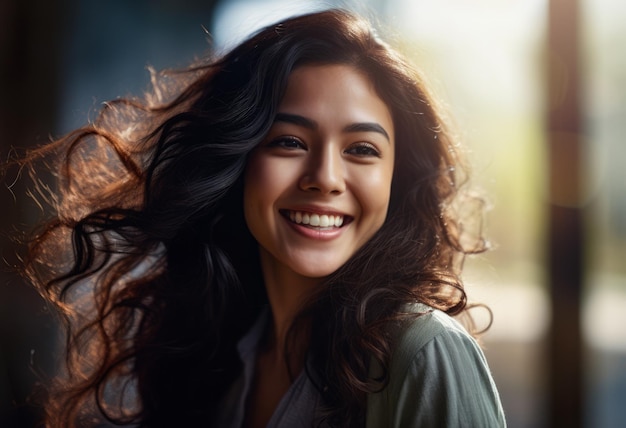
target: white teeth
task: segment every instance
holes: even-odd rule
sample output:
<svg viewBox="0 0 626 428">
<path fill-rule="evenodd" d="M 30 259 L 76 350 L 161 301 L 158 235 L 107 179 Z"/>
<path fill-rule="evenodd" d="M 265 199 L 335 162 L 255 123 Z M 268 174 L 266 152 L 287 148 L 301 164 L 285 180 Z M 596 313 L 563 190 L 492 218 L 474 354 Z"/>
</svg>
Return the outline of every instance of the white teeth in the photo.
<svg viewBox="0 0 626 428">
<path fill-rule="evenodd" d="M 305 212 L 293 211 L 289 211 L 289 216 L 290 220 L 298 224 L 309 225 L 315 227 L 320 227 L 324 228 L 329 227 L 341 227 L 343 223 L 343 216 L 337 215 L 331 215 L 321 214 L 323 215 L 315 214 L 310 214 Z"/>
</svg>

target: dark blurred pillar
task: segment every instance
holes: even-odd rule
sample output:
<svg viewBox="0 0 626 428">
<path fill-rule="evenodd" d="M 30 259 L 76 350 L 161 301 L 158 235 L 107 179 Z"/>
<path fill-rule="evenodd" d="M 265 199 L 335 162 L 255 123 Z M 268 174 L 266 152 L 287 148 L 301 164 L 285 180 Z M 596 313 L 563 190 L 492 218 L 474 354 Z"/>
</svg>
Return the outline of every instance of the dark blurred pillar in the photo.
<svg viewBox="0 0 626 428">
<path fill-rule="evenodd" d="M 550 195 L 548 234 L 549 257 L 548 264 L 552 310 L 552 322 L 549 337 L 549 398 L 551 427 L 581 427 L 583 422 L 583 395 L 581 325 L 581 292 L 584 274 L 583 246 L 584 242 L 581 195 L 582 127 L 580 105 L 581 83 L 579 61 L 580 42 L 579 35 L 579 4 L 577 0 L 549 0 L 548 46 L 548 140 Z"/>
<path fill-rule="evenodd" d="M 50 132 L 54 129 L 59 64 L 62 34 L 69 0 L 1 0 L 0 5 L 0 129 L 0 161 L 3 167 L 12 147 L 23 148 L 46 141 Z M 17 261 L 15 254 L 17 247 L 10 238 L 15 227 L 21 228 L 32 223 L 35 211 L 25 195 L 24 182 L 17 182 L 10 191 L 7 187 L 14 180 L 16 171 L 14 167 L 5 175 L 0 177 L 0 427 L 33 427 L 40 413 L 38 408 L 29 404 L 29 397 L 38 377 L 36 371 L 51 371 L 54 329 L 51 319 L 43 310 L 43 304 L 38 295 L 11 270 Z"/>
</svg>

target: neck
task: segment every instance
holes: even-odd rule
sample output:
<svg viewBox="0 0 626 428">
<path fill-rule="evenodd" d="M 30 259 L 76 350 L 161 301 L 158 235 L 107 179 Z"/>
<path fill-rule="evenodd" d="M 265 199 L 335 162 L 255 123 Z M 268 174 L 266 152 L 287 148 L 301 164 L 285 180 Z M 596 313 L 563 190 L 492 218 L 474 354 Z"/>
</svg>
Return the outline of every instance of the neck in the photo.
<svg viewBox="0 0 626 428">
<path fill-rule="evenodd" d="M 272 329 L 269 333 L 266 350 L 275 350 L 277 356 L 282 355 L 287 339 L 287 334 L 295 318 L 302 308 L 306 301 L 321 283 L 323 279 L 304 277 L 283 266 L 272 262 L 274 259 L 261 249 L 261 263 L 267 295 L 272 313 Z M 308 334 L 301 332 L 297 335 L 298 343 L 290 343 L 296 347 L 297 354 L 301 349 L 305 349 L 308 342 Z"/>
</svg>

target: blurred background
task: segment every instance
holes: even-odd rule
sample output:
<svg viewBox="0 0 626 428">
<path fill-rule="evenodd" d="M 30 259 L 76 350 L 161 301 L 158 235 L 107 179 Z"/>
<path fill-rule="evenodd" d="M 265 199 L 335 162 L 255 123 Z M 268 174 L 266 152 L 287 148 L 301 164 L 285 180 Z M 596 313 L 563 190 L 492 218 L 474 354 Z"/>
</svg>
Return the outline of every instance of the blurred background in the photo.
<svg viewBox="0 0 626 428">
<path fill-rule="evenodd" d="M 622 141 L 626 130 L 626 2 L 619 0 L 386 0 L 337 1 L 253 0 L 106 0 L 2 0 L 0 8 L 0 155 L 3 163 L 14 149 L 39 144 L 85 123 L 105 100 L 142 92 L 150 86 L 147 68 L 181 67 L 210 48 L 224 51 L 256 28 L 294 14 L 336 6 L 356 10 L 380 22 L 381 34 L 413 60 L 426 74 L 437 95 L 449 106 L 462 140 L 468 145 L 474 169 L 474 184 L 483 190 L 491 205 L 484 227 L 496 250 L 468 260 L 465 278 L 471 300 L 487 303 L 494 312 L 494 324 L 483 339 L 510 427 L 624 427 L 626 419 L 626 144 Z M 56 355 L 54 323 L 36 295 L 9 270 L 16 262 L 15 247 L 9 238 L 41 217 L 41 212 L 27 195 L 22 182 L 13 183 L 18 172 L 10 171 L 0 186 L 1 253 L 4 262 L 0 272 L 0 427 L 32 427 L 39 411 L 27 399 L 40 373 L 49 373 Z"/>
</svg>

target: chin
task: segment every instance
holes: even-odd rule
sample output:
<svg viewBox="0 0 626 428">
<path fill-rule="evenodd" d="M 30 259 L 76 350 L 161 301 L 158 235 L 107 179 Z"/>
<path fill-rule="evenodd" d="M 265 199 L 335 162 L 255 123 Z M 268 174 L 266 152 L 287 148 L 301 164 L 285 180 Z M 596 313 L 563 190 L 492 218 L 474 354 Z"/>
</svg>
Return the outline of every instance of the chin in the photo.
<svg viewBox="0 0 626 428">
<path fill-rule="evenodd" d="M 320 279 L 327 277 L 336 271 L 338 268 L 334 269 L 305 269 L 307 270 L 296 271 L 298 274 L 302 276 L 307 278 Z"/>
<path fill-rule="evenodd" d="M 309 264 L 292 268 L 296 273 L 304 277 L 311 278 L 317 278 L 321 279 L 326 277 L 332 274 L 342 266 L 336 263 L 328 264 L 321 263 L 318 265 L 312 266 L 309 262 Z"/>
</svg>

